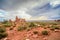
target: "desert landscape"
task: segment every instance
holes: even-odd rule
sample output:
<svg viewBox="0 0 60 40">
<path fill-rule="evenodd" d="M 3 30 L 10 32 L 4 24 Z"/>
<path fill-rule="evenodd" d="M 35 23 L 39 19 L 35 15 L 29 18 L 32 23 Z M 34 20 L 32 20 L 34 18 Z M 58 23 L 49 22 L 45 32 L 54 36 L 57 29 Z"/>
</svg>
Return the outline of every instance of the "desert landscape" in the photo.
<svg viewBox="0 0 60 40">
<path fill-rule="evenodd" d="M 46 21 L 42 22 L 44 21 L 34 22 L 28 22 L 24 19 L 18 18 L 17 15 L 15 21 L 12 21 L 11 19 L 8 21 L 0 22 L 0 40 L 60 40 L 60 21 L 56 20 L 52 22 L 53 21 L 48 21 L 44 22 Z"/>
<path fill-rule="evenodd" d="M 0 0 L 0 40 L 60 40 L 60 0 Z"/>
</svg>

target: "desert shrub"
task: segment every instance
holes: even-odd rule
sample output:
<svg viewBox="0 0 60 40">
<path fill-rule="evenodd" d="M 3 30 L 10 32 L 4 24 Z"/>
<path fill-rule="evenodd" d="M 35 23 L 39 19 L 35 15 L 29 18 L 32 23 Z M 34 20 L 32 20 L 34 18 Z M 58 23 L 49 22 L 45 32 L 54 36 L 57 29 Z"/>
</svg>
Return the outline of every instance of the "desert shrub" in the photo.
<svg viewBox="0 0 60 40">
<path fill-rule="evenodd" d="M 23 27 L 19 26 L 18 29 L 18 31 L 21 31 L 27 29 L 27 27 Z"/>
<path fill-rule="evenodd" d="M 11 30 L 13 30 L 13 28 L 8 29 Z"/>
<path fill-rule="evenodd" d="M 52 24 L 55 25 L 57 25 L 57 23 Z"/>
<path fill-rule="evenodd" d="M 32 23 L 34 22 L 30 23 L 29 27 L 32 28 L 32 27 L 36 27 L 34 23 Z"/>
<path fill-rule="evenodd" d="M 11 24 L 9 23 L 4 24 L 5 27 L 11 27 Z"/>
<path fill-rule="evenodd" d="M 2 26 L 9 27 L 12 25 L 9 21 L 5 21 L 1 23 L 4 25 Z"/>
<path fill-rule="evenodd" d="M 0 33 L 2 33 L 6 31 L 5 27 L 0 27 Z"/>
<path fill-rule="evenodd" d="M 1 23 L 4 24 L 5 24 L 9 21 L 5 20 Z"/>
<path fill-rule="evenodd" d="M 50 27 L 52 29 L 50 30 L 60 29 L 59 26 L 54 25 Z"/>
<path fill-rule="evenodd" d="M 0 33 L 0 39 L 7 37 L 9 35 L 6 33 Z"/>
<path fill-rule="evenodd" d="M 38 31 L 33 31 L 34 34 L 38 34 Z"/>
<path fill-rule="evenodd" d="M 27 31 L 30 31 L 31 29 L 32 28 L 27 28 Z"/>
<path fill-rule="evenodd" d="M 50 28 L 50 26 L 46 27 L 49 28 Z"/>
<path fill-rule="evenodd" d="M 53 25 L 57 25 L 57 23 L 50 23 Z"/>
<path fill-rule="evenodd" d="M 40 25 L 45 26 L 45 24 L 43 23 Z"/>
<path fill-rule="evenodd" d="M 46 24 L 47 23 L 41 22 L 40 25 L 45 26 Z"/>
<path fill-rule="evenodd" d="M 0 39 L 3 38 L 7 36 L 6 29 L 5 27 L 0 27 Z"/>
<path fill-rule="evenodd" d="M 55 26 L 55 29 L 60 29 L 58 26 Z"/>
<path fill-rule="evenodd" d="M 42 32 L 43 35 L 48 35 L 48 31 L 45 30 L 43 31 Z"/>
<path fill-rule="evenodd" d="M 12 24 L 9 22 L 8 22 L 3 25 L 6 27 L 10 27 Z"/>
</svg>

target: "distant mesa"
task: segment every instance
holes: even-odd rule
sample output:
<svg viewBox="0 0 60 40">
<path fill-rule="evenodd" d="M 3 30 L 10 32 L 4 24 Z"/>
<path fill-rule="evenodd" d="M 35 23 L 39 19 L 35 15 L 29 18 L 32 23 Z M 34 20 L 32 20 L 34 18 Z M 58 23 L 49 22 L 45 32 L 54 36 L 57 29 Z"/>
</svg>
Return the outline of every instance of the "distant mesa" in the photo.
<svg viewBox="0 0 60 40">
<path fill-rule="evenodd" d="M 60 22 L 60 20 L 56 20 L 54 21 Z"/>
</svg>

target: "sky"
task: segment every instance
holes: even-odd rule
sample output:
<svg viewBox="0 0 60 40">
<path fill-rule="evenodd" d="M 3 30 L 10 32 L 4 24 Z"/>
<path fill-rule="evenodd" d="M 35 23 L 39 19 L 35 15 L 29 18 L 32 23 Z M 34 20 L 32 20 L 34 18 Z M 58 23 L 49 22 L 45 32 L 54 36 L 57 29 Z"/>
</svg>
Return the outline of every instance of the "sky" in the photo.
<svg viewBox="0 0 60 40">
<path fill-rule="evenodd" d="M 0 0 L 0 21 L 7 20 L 12 19 L 10 20 L 15 20 L 15 17 L 18 16 L 20 18 L 26 19 L 27 21 L 32 20 L 51 20 L 60 19 L 60 0 Z"/>
</svg>

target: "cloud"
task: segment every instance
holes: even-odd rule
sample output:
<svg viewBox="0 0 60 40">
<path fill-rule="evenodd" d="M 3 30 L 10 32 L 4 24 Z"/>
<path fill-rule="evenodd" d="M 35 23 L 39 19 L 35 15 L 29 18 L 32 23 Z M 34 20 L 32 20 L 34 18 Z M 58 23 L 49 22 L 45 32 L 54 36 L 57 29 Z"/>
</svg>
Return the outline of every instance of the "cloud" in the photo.
<svg viewBox="0 0 60 40">
<path fill-rule="evenodd" d="M 16 10 L 22 8 L 29 8 L 29 9 L 34 7 L 35 6 L 39 5 L 37 4 L 42 5 L 43 2 L 44 4 L 48 1 L 47 0 L 43 1 L 45 0 L 3 0 L 1 3 L 1 8 L 5 10 L 11 10 L 9 11 L 14 10 Z"/>
<path fill-rule="evenodd" d="M 37 16 L 37 17 L 40 17 L 40 16 L 47 16 L 48 17 L 48 19 L 60 19 L 59 17 L 60 17 L 59 13 L 60 14 L 59 10 L 60 10 L 60 6 L 57 3 L 56 5 L 58 5 L 58 6 L 55 6 L 55 8 L 52 8 L 52 5 L 50 4 L 50 2 L 45 4 L 45 5 L 42 6 L 39 5 L 39 6 L 35 7 L 33 9 L 30 10 L 29 11 L 28 13 L 30 13 L 32 16 L 36 17 Z M 53 1 L 54 2 L 54 1 Z M 59 6 L 59 7 L 58 6 Z M 57 17 L 58 16 L 58 17 Z"/>
<path fill-rule="evenodd" d="M 0 17 L 5 19 L 6 21 L 6 19 L 9 20 L 10 19 L 15 20 L 15 17 L 18 16 L 20 18 L 22 18 L 27 20 L 32 16 L 26 13 L 27 10 L 20 9 L 22 10 L 12 11 L 7 12 L 3 10 L 0 10 Z"/>
<path fill-rule="evenodd" d="M 52 7 L 56 7 L 56 6 L 60 5 L 60 1 L 58 0 L 54 0 L 50 2 L 50 4 Z"/>
<path fill-rule="evenodd" d="M 46 16 L 39 16 L 41 17 L 37 17 L 33 18 L 35 17 L 30 18 L 30 20 L 48 20 L 48 17 Z"/>
<path fill-rule="evenodd" d="M 21 18 L 23 18 L 27 20 L 31 17 L 33 17 L 27 13 L 26 14 L 27 8 L 26 10 L 22 9 L 20 10 L 18 10 L 16 15 Z"/>
<path fill-rule="evenodd" d="M 5 19 L 9 20 L 10 19 L 14 20 L 17 15 L 19 18 L 25 18 L 26 20 L 44 20 L 45 17 L 45 20 L 48 20 L 48 19 L 57 19 L 57 18 L 60 19 L 59 17 L 60 17 L 59 13 L 60 14 L 60 11 L 59 10 L 60 10 L 60 8 L 57 7 L 57 5 L 59 5 L 60 4 L 60 0 L 50 0 L 50 1 L 49 0 L 2 0 L 0 1 L 0 9 L 3 10 L 2 12 L 0 11 L 0 14 L 1 16 L 0 17 L 4 18 Z M 57 7 L 57 8 L 52 8 L 52 7 Z M 4 12 L 3 12 L 4 11 Z"/>
<path fill-rule="evenodd" d="M 5 17 L 7 12 L 3 11 L 5 10 L 0 10 L 0 17 Z"/>
</svg>

